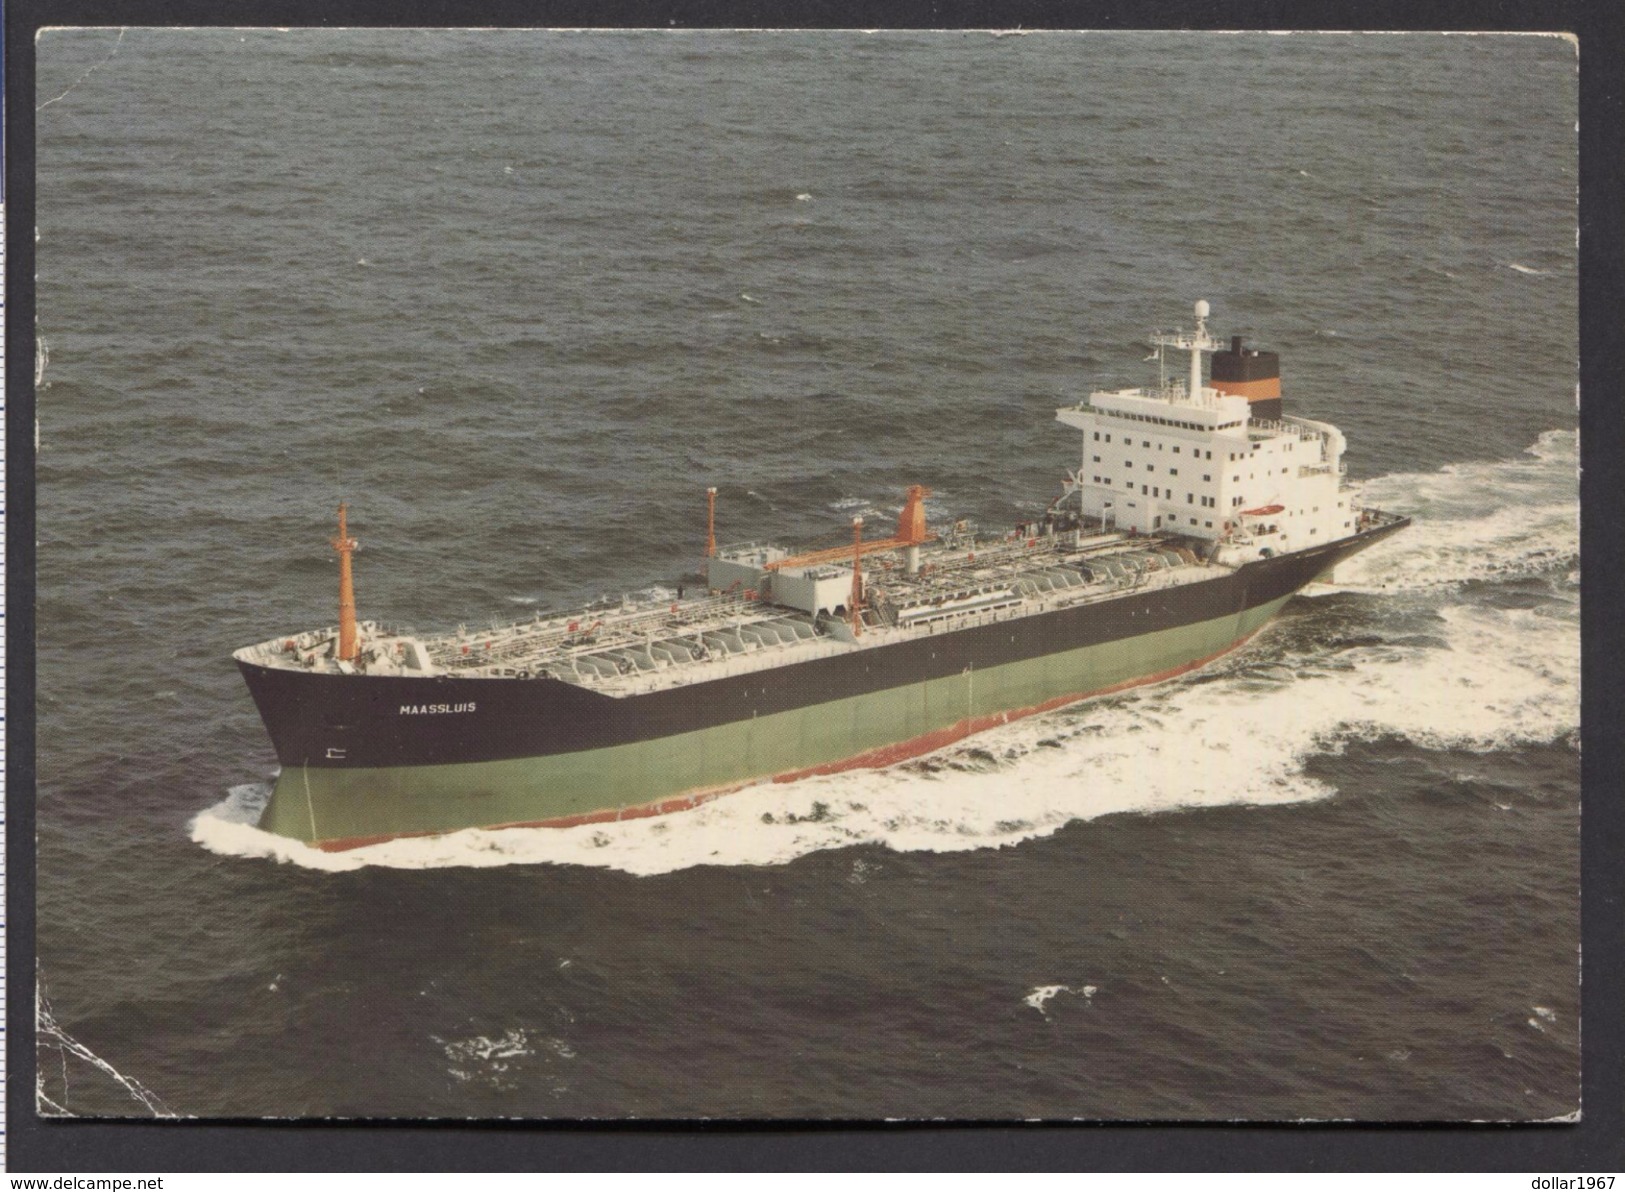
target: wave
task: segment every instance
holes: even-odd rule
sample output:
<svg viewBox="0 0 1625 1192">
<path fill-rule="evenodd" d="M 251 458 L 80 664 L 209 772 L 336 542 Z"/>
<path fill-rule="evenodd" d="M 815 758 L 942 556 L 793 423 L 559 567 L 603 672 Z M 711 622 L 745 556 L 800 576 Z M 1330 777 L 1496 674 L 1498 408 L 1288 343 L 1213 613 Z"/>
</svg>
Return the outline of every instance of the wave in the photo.
<svg viewBox="0 0 1625 1192">
<path fill-rule="evenodd" d="M 953 852 L 1015 845 L 1100 816 L 1241 804 L 1267 805 L 1319 799 L 1335 792 L 1305 770 L 1310 757 L 1337 753 L 1352 741 L 1400 738 L 1425 748 L 1490 751 L 1567 738 L 1578 731 L 1580 647 L 1577 594 L 1566 592 L 1577 555 L 1575 472 L 1577 437 L 1552 431 L 1521 460 L 1451 466 L 1438 473 L 1393 475 L 1368 482 L 1368 497 L 1418 518 L 1412 529 L 1346 565 L 1341 599 L 1380 627 L 1350 639 L 1325 628 L 1339 614 L 1323 604 L 1265 631 L 1253 645 L 1198 674 L 1006 726 L 940 753 L 898 766 L 753 787 L 678 815 L 564 829 L 473 830 L 328 854 L 253 827 L 268 790 L 262 783 L 238 787 L 193 822 L 192 839 L 220 854 L 268 858 L 335 872 L 371 865 L 412 869 L 546 863 L 601 867 L 647 876 L 703 865 L 779 865 L 820 850 L 868 845 L 904 852 Z M 1467 598 L 1469 581 L 1544 574 L 1555 594 L 1531 607 L 1503 607 Z M 1382 632 L 1390 617 L 1405 623 L 1403 631 Z"/>
<path fill-rule="evenodd" d="M 1502 262 L 1509 269 L 1525 275 L 1545 277 L 1554 275 L 1555 270 L 1543 269 L 1516 262 Z"/>
<path fill-rule="evenodd" d="M 1412 591 L 1450 587 L 1474 580 L 1504 580 L 1575 567 L 1579 558 L 1578 435 L 1575 431 L 1548 431 L 1517 460 L 1454 464 L 1433 473 L 1397 474 L 1370 480 L 1363 486 L 1365 502 L 1414 516 L 1412 529 L 1339 566 L 1336 588 L 1358 591 Z"/>
</svg>

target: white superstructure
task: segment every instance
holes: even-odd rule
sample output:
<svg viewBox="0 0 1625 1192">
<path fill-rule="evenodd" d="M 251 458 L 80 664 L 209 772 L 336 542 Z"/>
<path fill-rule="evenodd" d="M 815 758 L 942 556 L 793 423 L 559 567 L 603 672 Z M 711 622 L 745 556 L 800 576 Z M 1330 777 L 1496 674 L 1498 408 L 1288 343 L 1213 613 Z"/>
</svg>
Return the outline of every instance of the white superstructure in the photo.
<svg viewBox="0 0 1625 1192">
<path fill-rule="evenodd" d="M 1202 383 L 1202 355 L 1220 347 L 1206 330 L 1207 302 L 1196 303 L 1196 331 L 1153 336 L 1163 378 L 1156 387 L 1094 391 L 1083 404 L 1057 409 L 1056 419 L 1083 432 L 1080 468 L 1070 487 L 1077 493 L 1083 515 L 1109 527 L 1141 533 L 1172 532 L 1217 543 L 1217 557 L 1235 563 L 1309 547 L 1352 534 L 1357 520 L 1355 493 L 1344 483 L 1344 437 L 1334 426 L 1290 416 L 1277 420 L 1253 419 L 1248 399 Z M 1166 381 L 1165 350 L 1190 351 L 1189 382 Z"/>
</svg>

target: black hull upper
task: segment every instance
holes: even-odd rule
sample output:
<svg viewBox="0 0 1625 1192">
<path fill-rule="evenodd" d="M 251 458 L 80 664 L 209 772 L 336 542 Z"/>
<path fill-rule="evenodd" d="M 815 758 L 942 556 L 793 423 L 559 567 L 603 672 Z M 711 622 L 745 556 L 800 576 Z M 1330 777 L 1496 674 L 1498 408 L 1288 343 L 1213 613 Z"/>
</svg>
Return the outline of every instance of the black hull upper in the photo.
<svg viewBox="0 0 1625 1192">
<path fill-rule="evenodd" d="M 324 674 L 238 662 L 283 765 L 344 768 L 430 765 L 549 756 L 655 739 L 990 667 L 1179 627 L 1265 605 L 1298 591 L 1342 560 L 1410 523 L 1406 518 L 1333 543 L 1243 565 L 1206 581 L 1141 592 L 1040 614 L 624 697 L 610 696 L 551 678 L 410 677 Z M 439 707 L 447 711 L 402 711 Z"/>
</svg>

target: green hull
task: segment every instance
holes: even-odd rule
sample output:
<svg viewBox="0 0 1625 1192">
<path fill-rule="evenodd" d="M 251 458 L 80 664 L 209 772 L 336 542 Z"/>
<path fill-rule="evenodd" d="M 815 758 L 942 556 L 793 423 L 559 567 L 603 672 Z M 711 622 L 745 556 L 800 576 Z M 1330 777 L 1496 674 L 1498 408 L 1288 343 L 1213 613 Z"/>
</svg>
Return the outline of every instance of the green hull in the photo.
<svg viewBox="0 0 1625 1192">
<path fill-rule="evenodd" d="M 772 777 L 887 763 L 935 749 L 975 731 L 1075 699 L 1177 674 L 1225 652 L 1261 628 L 1286 601 L 1284 597 L 1243 612 L 1138 636 L 702 730 L 630 744 L 536 758 L 383 768 L 285 767 L 259 825 L 268 831 L 330 848 L 343 848 L 399 836 L 442 833 L 466 828 L 537 824 L 565 825 L 680 809 L 710 795 Z"/>
</svg>

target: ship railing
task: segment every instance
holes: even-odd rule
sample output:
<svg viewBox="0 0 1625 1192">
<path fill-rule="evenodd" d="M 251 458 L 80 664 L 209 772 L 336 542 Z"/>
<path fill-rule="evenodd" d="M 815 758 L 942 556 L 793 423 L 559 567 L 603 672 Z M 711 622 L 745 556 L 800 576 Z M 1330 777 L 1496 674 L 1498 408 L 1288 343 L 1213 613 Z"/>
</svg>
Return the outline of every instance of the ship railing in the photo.
<svg viewBox="0 0 1625 1192">
<path fill-rule="evenodd" d="M 557 676 L 567 681 L 615 695 L 628 694 L 760 672 L 793 661 L 817 659 L 849 651 L 852 646 L 833 638 L 820 636 L 816 638 L 754 652 L 717 656 L 652 671 L 636 671 L 609 676 L 602 676 L 584 671 L 570 671 Z M 795 659 L 787 659 L 780 651 L 796 651 Z"/>
<path fill-rule="evenodd" d="M 454 669 L 483 669 L 498 663 L 523 663 L 527 669 L 558 667 L 575 671 L 575 659 L 620 650 L 642 651 L 670 640 L 702 644 L 703 635 L 771 621 L 801 619 L 781 608 L 727 593 L 676 603 L 676 608 L 646 610 L 614 619 L 590 620 L 584 615 L 574 622 L 577 629 L 515 637 L 502 642 L 490 637 L 487 648 L 477 635 L 470 641 L 440 642 L 441 651 L 457 650 L 436 660 Z"/>
<path fill-rule="evenodd" d="M 1029 598 L 1001 605 L 992 609 L 975 611 L 941 617 L 922 618 L 909 628 L 930 635 L 960 631 L 997 623 L 1021 620 L 1054 608 L 1087 603 L 1094 599 L 1118 595 L 1143 585 L 1139 582 L 1131 583 L 1126 581 L 1108 591 L 1094 592 L 1087 597 L 1069 597 L 1055 593 L 1047 598 Z"/>
<path fill-rule="evenodd" d="M 1066 550 L 1066 534 L 1051 534 L 1028 538 L 1013 538 L 972 541 L 963 544 L 963 554 L 957 550 L 950 558 L 938 556 L 929 560 L 931 571 L 925 575 L 1003 567 L 1032 560 L 1043 554 L 1058 554 Z"/>
<path fill-rule="evenodd" d="M 1089 550 L 1075 552 L 1061 535 L 1039 539 L 1038 545 L 1028 549 L 1025 544 L 1007 545 L 1004 550 L 977 548 L 972 560 L 969 555 L 935 567 L 931 572 L 901 580 L 900 587 L 887 593 L 900 609 L 917 607 L 940 596 L 977 594 L 1001 586 L 1018 586 L 1023 579 L 1057 569 L 1075 572 L 1092 561 L 1124 554 L 1136 554 L 1155 547 L 1155 539 L 1124 539 Z M 1118 582 L 1094 580 L 1067 590 L 1077 595 L 1094 591 L 1118 592 L 1139 570 L 1131 567 L 1131 574 Z M 1150 574 L 1164 574 L 1165 563 Z"/>
<path fill-rule="evenodd" d="M 736 625 L 794 616 L 782 608 L 746 597 L 743 592 L 724 592 L 636 610 L 588 610 L 496 626 L 486 632 L 465 631 L 427 643 L 434 664 L 449 670 L 477 670 L 500 664 L 520 664 L 535 668 L 566 664 L 568 659 L 615 649 L 638 649 L 669 638 L 698 637 Z M 903 581 L 901 605 L 912 605 L 968 587 L 981 589 L 1018 581 L 1025 572 L 1069 564 L 1069 534 L 1022 538 L 968 544 L 965 553 L 948 560 L 934 560 L 931 572 L 906 578 L 895 572 L 875 576 L 878 582 Z M 1127 540 L 1084 554 L 1082 558 L 1134 549 L 1143 544 Z M 1072 590 L 1081 600 L 1098 584 Z M 1122 582 L 1099 589 L 1104 594 L 1123 590 Z M 968 572 L 990 573 L 972 577 Z"/>
<path fill-rule="evenodd" d="M 1042 596 L 1014 598 L 990 608 L 950 610 L 940 615 L 922 616 L 906 626 L 893 627 L 871 623 L 855 644 L 824 636 L 761 647 L 736 654 L 714 653 L 707 657 L 662 668 L 603 675 L 590 668 L 576 666 L 576 659 L 614 649 L 601 643 L 548 662 L 559 678 L 596 690 L 620 694 L 758 672 L 780 665 L 789 651 L 802 658 L 817 658 L 924 636 L 933 636 L 999 623 L 1013 622 L 1053 609 L 1089 604 L 1138 591 L 1150 591 L 1194 582 L 1203 577 L 1202 569 L 1187 563 L 1155 571 L 1130 573 L 1114 581 L 1048 592 Z"/>
<path fill-rule="evenodd" d="M 1118 597 L 1131 592 L 1174 587 L 1197 581 L 1205 576 L 1199 566 L 1183 564 L 1142 572 L 1134 570 L 1119 578 L 1092 582 L 1080 587 L 1049 591 L 1037 596 L 1027 596 L 989 610 L 950 611 L 941 615 L 918 615 L 904 628 L 904 632 L 920 629 L 932 634 L 1022 618 L 1051 609 L 1084 605 Z"/>
<path fill-rule="evenodd" d="M 1404 520 L 1404 515 L 1389 512 L 1369 506 L 1356 506 L 1354 511 L 1358 516 L 1360 529 L 1365 530 L 1393 524 Z"/>
</svg>

